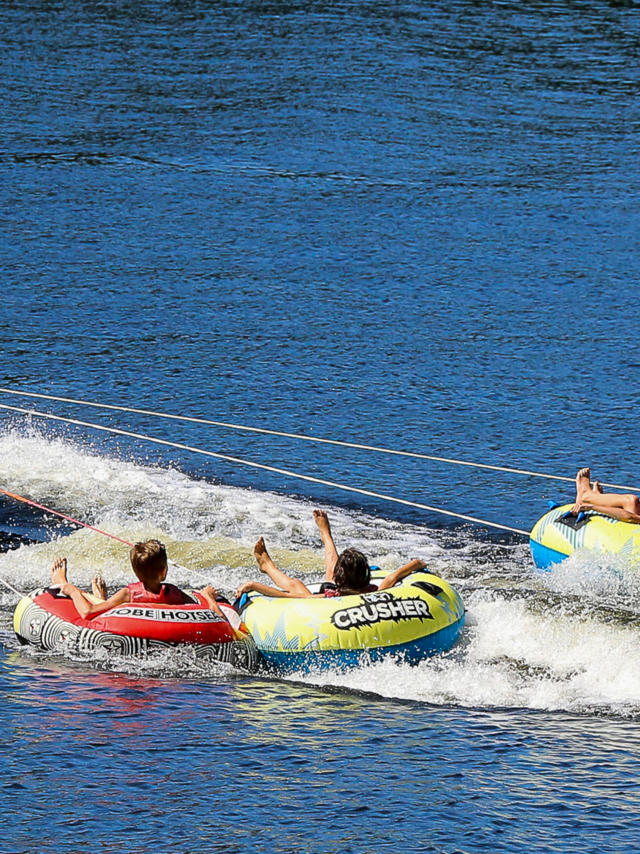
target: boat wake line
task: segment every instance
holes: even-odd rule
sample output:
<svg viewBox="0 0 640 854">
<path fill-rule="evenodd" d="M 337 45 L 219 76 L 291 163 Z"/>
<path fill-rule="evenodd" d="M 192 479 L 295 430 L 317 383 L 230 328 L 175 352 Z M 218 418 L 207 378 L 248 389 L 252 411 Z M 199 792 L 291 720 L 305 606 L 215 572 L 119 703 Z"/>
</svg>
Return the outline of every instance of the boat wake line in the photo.
<svg viewBox="0 0 640 854">
<path fill-rule="evenodd" d="M 520 528 L 435 506 L 311 475 L 181 443 L 133 431 L 28 408 L 0 403 L 0 409 L 32 417 L 50 420 L 87 428 L 120 436 L 124 436 L 221 460 L 348 492 L 446 516 L 528 537 L 530 531 Z M 192 416 L 171 414 L 149 410 L 0 387 L 0 393 L 68 403 L 105 410 L 139 414 L 178 421 L 182 421 L 274 436 L 364 450 L 377 453 L 408 457 L 547 479 L 573 482 L 573 478 L 506 466 L 500 466 L 346 441 L 273 430 Z M 635 491 L 634 487 L 607 483 L 602 485 L 612 489 Z"/>
</svg>

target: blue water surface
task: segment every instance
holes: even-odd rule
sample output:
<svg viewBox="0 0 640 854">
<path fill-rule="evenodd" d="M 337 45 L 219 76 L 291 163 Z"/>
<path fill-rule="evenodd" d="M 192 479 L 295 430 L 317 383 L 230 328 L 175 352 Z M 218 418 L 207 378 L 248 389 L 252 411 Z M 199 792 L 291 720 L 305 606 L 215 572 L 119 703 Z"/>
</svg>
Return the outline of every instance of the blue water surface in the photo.
<svg viewBox="0 0 640 854">
<path fill-rule="evenodd" d="M 11 748 L 30 771 L 3 780 L 3 806 L 11 845 L 1 851 L 28 851 L 37 837 L 40 851 L 82 851 L 97 844 L 106 852 L 186 851 L 363 852 L 392 851 L 535 851 L 635 850 L 639 786 L 620 784 L 637 770 L 638 750 L 637 726 L 597 720 L 578 720 L 562 716 L 464 713 L 307 690 L 300 686 L 252 680 L 198 683 L 161 681 L 98 673 L 77 675 L 63 667 L 27 667 L 12 655 L 3 665 L 4 714 L 12 715 Z"/>
</svg>

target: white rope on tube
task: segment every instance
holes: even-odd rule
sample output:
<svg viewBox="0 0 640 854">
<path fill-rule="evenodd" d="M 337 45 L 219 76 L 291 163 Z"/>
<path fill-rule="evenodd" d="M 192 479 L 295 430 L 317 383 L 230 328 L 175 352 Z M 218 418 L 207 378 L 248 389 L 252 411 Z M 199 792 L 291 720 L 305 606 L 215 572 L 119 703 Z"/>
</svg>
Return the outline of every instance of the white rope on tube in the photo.
<svg viewBox="0 0 640 854">
<path fill-rule="evenodd" d="M 468 521 L 474 523 L 528 536 L 528 531 L 436 507 L 328 480 L 223 454 L 130 431 L 64 417 L 29 409 L 0 404 L 0 409 L 12 411 L 27 415 L 48 419 L 142 440 L 199 454 L 313 483 L 319 484 L 337 489 L 391 502 Z"/>
<path fill-rule="evenodd" d="M 4 578 L 0 577 L 0 583 L 6 586 L 9 590 L 15 594 L 20 598 L 23 598 L 26 594 L 20 591 Z"/>
<path fill-rule="evenodd" d="M 64 397 L 0 387 L 0 393 L 43 399 L 121 412 L 126 412 L 155 417 L 201 424 L 248 432 L 294 439 L 310 442 L 364 450 L 381 453 L 477 468 L 573 483 L 574 477 L 556 475 L 518 468 L 481 463 L 371 445 L 255 427 L 191 416 L 172 414 L 137 408 L 120 406 Z M 637 491 L 635 487 L 624 486 L 608 483 L 601 483 L 605 487 L 629 491 Z"/>
</svg>

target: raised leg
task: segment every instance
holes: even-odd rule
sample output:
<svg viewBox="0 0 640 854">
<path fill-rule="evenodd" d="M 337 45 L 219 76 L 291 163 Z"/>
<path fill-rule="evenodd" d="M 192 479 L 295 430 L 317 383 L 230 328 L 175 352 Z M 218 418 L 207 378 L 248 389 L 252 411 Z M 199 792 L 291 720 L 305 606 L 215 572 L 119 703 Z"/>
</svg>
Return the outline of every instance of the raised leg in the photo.
<svg viewBox="0 0 640 854">
<path fill-rule="evenodd" d="M 326 512 L 321 510 L 315 509 L 313 512 L 314 519 L 319 530 L 322 539 L 324 551 L 325 573 L 325 579 L 329 581 L 334 581 L 334 570 L 338 557 L 337 550 L 332 535 L 328 518 Z"/>
<path fill-rule="evenodd" d="M 589 468 L 583 468 L 576 475 L 576 500 L 571 512 L 577 513 L 582 510 L 591 510 L 624 521 L 640 523 L 640 499 L 634 494 L 604 493 L 601 484 L 597 481 L 592 485 L 590 481 L 590 472 Z"/>
<path fill-rule="evenodd" d="M 255 545 L 254 552 L 258 565 L 261 571 L 267 574 L 276 585 L 295 596 L 308 596 L 309 591 L 301 581 L 292 578 L 283 572 L 275 565 L 268 552 L 262 536 Z"/>
<path fill-rule="evenodd" d="M 633 510 L 618 506 L 605 505 L 601 505 L 597 503 L 587 503 L 579 505 L 581 510 L 590 510 L 625 522 L 640 523 L 640 506 L 638 506 L 638 499 L 634 496 L 622 496 L 620 497 L 634 499 Z"/>
</svg>

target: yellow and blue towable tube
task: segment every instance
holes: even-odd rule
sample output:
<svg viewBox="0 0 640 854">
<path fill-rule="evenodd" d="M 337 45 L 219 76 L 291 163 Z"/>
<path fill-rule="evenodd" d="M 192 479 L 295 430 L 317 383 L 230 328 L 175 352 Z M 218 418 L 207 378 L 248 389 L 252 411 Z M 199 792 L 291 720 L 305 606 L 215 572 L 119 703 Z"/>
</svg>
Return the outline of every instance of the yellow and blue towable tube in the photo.
<svg viewBox="0 0 640 854">
<path fill-rule="evenodd" d="M 335 597 L 273 598 L 254 593 L 245 594 L 238 604 L 242 618 L 270 669 L 280 673 L 287 673 L 332 668 L 346 668 L 391 656 L 414 665 L 430 656 L 448 650 L 458 639 L 464 623 L 464 606 L 458 593 L 442 579 L 422 570 L 405 578 L 401 584 L 387 590 Z M 384 571 L 372 567 L 373 584 L 385 577 Z"/>
<path fill-rule="evenodd" d="M 588 549 L 601 552 L 607 552 L 629 558 L 640 559 L 640 525 L 621 521 L 590 511 L 584 511 L 575 516 L 570 513 L 572 505 L 568 504 L 553 508 L 538 520 L 530 533 L 530 548 L 534 562 L 539 569 L 550 570 L 554 564 L 561 562 L 576 551 L 582 549 Z"/>
</svg>

